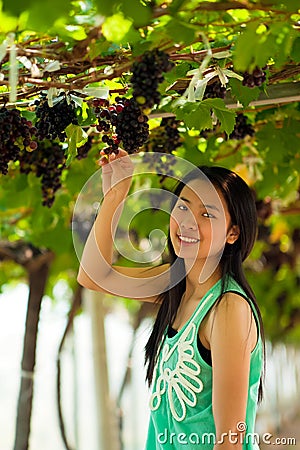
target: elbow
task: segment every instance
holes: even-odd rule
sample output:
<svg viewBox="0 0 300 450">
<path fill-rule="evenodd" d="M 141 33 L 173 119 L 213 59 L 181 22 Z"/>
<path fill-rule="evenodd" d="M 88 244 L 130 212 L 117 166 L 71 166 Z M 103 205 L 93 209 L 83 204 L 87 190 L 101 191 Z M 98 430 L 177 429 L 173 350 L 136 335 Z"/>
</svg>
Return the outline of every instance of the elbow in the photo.
<svg viewBox="0 0 300 450">
<path fill-rule="evenodd" d="M 82 287 L 90 289 L 90 284 L 89 279 L 86 274 L 80 266 L 77 276 L 77 281 Z"/>
<path fill-rule="evenodd" d="M 95 291 L 103 291 L 103 290 L 99 284 L 92 280 L 82 268 L 81 266 L 80 266 L 77 277 L 77 282 L 83 287 L 90 290 Z"/>
<path fill-rule="evenodd" d="M 80 272 L 79 272 L 77 276 L 77 280 L 78 284 L 82 286 L 83 287 L 87 287 L 85 282 L 84 278 Z"/>
</svg>

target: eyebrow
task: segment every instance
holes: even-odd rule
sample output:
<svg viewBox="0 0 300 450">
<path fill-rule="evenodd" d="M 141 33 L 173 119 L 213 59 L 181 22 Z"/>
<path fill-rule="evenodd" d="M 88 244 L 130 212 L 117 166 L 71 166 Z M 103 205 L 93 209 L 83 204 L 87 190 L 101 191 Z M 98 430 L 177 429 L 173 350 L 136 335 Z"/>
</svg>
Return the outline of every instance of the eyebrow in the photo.
<svg viewBox="0 0 300 450">
<path fill-rule="evenodd" d="M 213 205 L 205 204 L 201 204 L 201 208 L 202 206 L 205 207 L 207 209 L 211 209 L 216 211 L 219 212 L 220 212 L 219 208 L 217 206 Z M 182 197 L 180 196 L 179 198 L 187 203 L 191 204 L 192 202 L 188 199 L 184 197 Z"/>
</svg>

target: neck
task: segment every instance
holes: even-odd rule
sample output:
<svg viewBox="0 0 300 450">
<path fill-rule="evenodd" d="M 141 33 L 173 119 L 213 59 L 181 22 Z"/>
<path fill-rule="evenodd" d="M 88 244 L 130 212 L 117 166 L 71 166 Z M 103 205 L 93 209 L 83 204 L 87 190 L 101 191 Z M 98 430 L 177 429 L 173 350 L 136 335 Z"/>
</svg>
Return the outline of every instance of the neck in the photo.
<svg viewBox="0 0 300 450">
<path fill-rule="evenodd" d="M 198 260 L 192 263 L 192 267 L 190 267 L 189 261 L 185 261 L 185 266 L 187 274 L 186 277 L 186 288 L 185 299 L 188 299 L 194 295 L 201 299 L 206 293 L 221 277 L 221 267 L 215 260 L 210 260 Z"/>
</svg>

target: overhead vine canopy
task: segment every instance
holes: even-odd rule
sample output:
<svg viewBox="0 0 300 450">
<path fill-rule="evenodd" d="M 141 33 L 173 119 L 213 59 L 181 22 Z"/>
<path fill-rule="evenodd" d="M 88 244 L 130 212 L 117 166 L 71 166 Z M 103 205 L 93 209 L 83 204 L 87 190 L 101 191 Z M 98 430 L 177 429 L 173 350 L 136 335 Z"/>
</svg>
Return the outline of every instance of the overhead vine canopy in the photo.
<svg viewBox="0 0 300 450">
<path fill-rule="evenodd" d="M 266 311 L 274 297 L 287 298 L 288 302 L 278 301 L 278 313 L 274 314 L 274 324 L 281 316 L 278 334 L 294 328 L 300 316 L 296 294 L 299 277 L 299 255 L 300 85 L 300 13 L 298 0 L 231 1 L 161 0 L 74 0 L 2 0 L 0 19 L 0 150 L 1 189 L 0 196 L 3 238 L 12 240 L 25 239 L 38 246 L 48 247 L 62 257 L 57 259 L 58 271 L 67 266 L 76 268 L 76 259 L 70 256 L 71 240 L 69 227 L 71 214 L 76 196 L 86 180 L 97 169 L 96 160 L 102 147 L 112 151 L 120 145 L 129 151 L 160 152 L 172 153 L 196 164 L 219 164 L 235 170 L 255 189 L 264 242 L 259 240 L 253 258 L 252 269 L 265 271 L 258 288 L 263 292 L 273 276 L 278 281 L 266 296 Z M 136 222 L 137 234 L 142 234 L 147 227 L 147 216 Z"/>
</svg>

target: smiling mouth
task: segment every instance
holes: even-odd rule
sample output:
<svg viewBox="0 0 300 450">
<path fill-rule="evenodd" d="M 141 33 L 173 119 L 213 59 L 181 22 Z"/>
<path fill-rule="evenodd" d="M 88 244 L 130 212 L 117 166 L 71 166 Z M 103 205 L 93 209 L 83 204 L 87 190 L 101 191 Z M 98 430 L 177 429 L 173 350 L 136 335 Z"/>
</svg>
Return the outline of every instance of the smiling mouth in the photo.
<svg viewBox="0 0 300 450">
<path fill-rule="evenodd" d="M 197 243 L 201 240 L 194 238 L 188 237 L 180 235 L 177 235 L 180 241 L 186 243 L 191 243 L 189 244 L 196 243 Z"/>
</svg>

